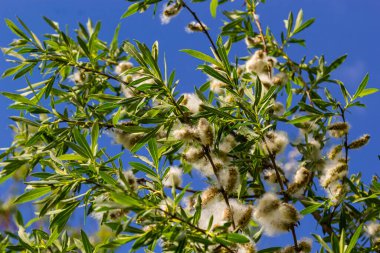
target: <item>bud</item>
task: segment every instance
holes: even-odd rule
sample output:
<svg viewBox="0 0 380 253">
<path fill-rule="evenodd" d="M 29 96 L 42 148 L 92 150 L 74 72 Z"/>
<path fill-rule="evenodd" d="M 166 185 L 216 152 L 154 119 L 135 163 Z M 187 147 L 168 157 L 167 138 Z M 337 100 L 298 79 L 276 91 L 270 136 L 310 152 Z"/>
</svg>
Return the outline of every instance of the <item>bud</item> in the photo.
<svg viewBox="0 0 380 253">
<path fill-rule="evenodd" d="M 327 130 L 329 130 L 332 137 L 339 138 L 343 136 L 348 133 L 349 127 L 349 125 L 345 122 L 337 122 L 332 124 L 327 127 Z"/>
<path fill-rule="evenodd" d="M 190 23 L 189 23 L 185 29 L 185 31 L 189 33 L 198 32 L 203 32 L 205 28 L 205 30 L 206 30 L 210 29 L 203 23 L 202 22 L 202 26 L 199 22 L 193 21 Z"/>
<path fill-rule="evenodd" d="M 125 178 L 127 185 L 120 179 L 119 180 L 120 183 L 126 187 L 132 190 L 132 191 L 136 191 L 138 187 L 137 181 L 135 176 L 131 170 L 129 170 L 122 173 Z"/>
<path fill-rule="evenodd" d="M 181 125 L 180 128 L 173 131 L 173 137 L 178 140 L 186 141 L 190 142 L 196 140 L 197 136 L 195 129 L 188 125 Z"/>
<path fill-rule="evenodd" d="M 203 103 L 201 99 L 199 99 L 197 95 L 192 93 L 187 93 L 183 94 L 183 98 L 184 97 L 181 103 L 181 105 L 185 106 L 191 113 L 195 114 L 199 112 L 201 108 L 202 107 L 200 107 Z"/>
<path fill-rule="evenodd" d="M 308 238 L 306 238 L 302 239 L 302 240 L 298 242 L 298 247 L 301 251 L 303 253 L 310 253 L 312 249 L 312 240 Z"/>
<path fill-rule="evenodd" d="M 281 72 L 279 73 L 273 77 L 273 81 L 274 85 L 280 86 L 285 85 L 288 81 L 288 77 L 285 73 Z"/>
<path fill-rule="evenodd" d="M 115 142 L 123 145 L 123 147 L 129 150 L 142 138 L 144 137 L 144 134 L 142 133 L 126 133 L 119 129 L 114 129 L 112 133 L 113 133 L 114 140 Z"/>
<path fill-rule="evenodd" d="M 214 199 L 220 195 L 219 190 L 218 188 L 214 187 L 210 187 L 203 192 L 201 196 L 202 204 L 203 207 L 207 205 L 210 201 Z"/>
<path fill-rule="evenodd" d="M 239 244 L 237 251 L 237 253 L 256 253 L 257 251 L 255 243 L 253 241 L 248 243 L 243 244 Z"/>
<path fill-rule="evenodd" d="M 312 173 L 307 169 L 304 167 L 300 167 L 302 168 L 298 169 L 295 175 L 294 180 L 289 186 L 287 192 L 288 190 L 288 193 L 296 197 L 298 197 L 303 194 L 311 177 Z"/>
<path fill-rule="evenodd" d="M 264 152 L 274 154 L 282 153 L 289 142 L 288 139 L 286 132 L 280 131 L 269 131 L 265 134 L 264 138 L 264 142 L 262 143 L 264 151 Z"/>
<path fill-rule="evenodd" d="M 211 146 L 213 143 L 213 130 L 210 124 L 207 119 L 203 118 L 200 118 L 198 122 L 198 128 L 197 126 L 198 132 L 198 133 L 201 143 L 206 146 Z"/>
<path fill-rule="evenodd" d="M 210 90 L 214 93 L 220 95 L 224 93 L 224 89 L 226 86 L 226 84 L 216 79 L 212 79 L 210 82 Z"/>
<path fill-rule="evenodd" d="M 367 144 L 370 138 L 371 137 L 367 134 L 364 135 L 358 139 L 353 141 L 353 142 L 348 145 L 348 148 L 351 149 L 357 149 L 361 147 L 362 147 Z"/>
<path fill-rule="evenodd" d="M 223 187 L 224 190 L 228 193 L 232 193 L 237 191 L 240 184 L 240 174 L 237 168 L 235 167 L 230 167 L 227 169 L 223 169 L 219 171 L 218 175 L 220 182 Z"/>
<path fill-rule="evenodd" d="M 234 136 L 230 134 L 226 136 L 225 136 L 219 145 L 219 151 L 224 153 L 226 154 L 230 153 L 233 148 L 237 145 L 237 143 Z"/>
<path fill-rule="evenodd" d="M 126 71 L 132 68 L 133 66 L 133 64 L 131 62 L 127 61 L 123 61 L 121 62 L 116 66 L 115 71 L 116 74 L 120 75 Z"/>
<path fill-rule="evenodd" d="M 328 158 L 331 160 L 334 160 L 337 156 L 342 150 L 343 146 L 341 145 L 336 145 L 338 146 L 333 147 L 328 154 Z"/>
<path fill-rule="evenodd" d="M 187 162 L 192 163 L 198 162 L 198 161 L 204 157 L 204 153 L 202 149 L 200 148 L 193 147 L 189 147 L 185 152 L 183 155 L 183 157 Z"/>
<path fill-rule="evenodd" d="M 275 102 L 272 107 L 273 111 L 273 114 L 277 116 L 282 116 L 285 110 L 283 104 L 279 102 Z"/>
<path fill-rule="evenodd" d="M 335 182 L 341 179 L 347 174 L 348 170 L 348 166 L 345 162 L 341 161 L 337 161 L 339 162 L 332 162 L 328 163 L 326 167 L 324 169 L 323 175 L 321 178 L 321 186 L 325 188 L 327 188 L 330 184 Z"/>
<path fill-rule="evenodd" d="M 163 181 L 163 185 L 166 187 L 172 187 L 173 185 L 176 187 L 180 186 L 182 183 L 182 169 L 173 166 L 169 168 L 169 172 L 166 175 Z"/>
<path fill-rule="evenodd" d="M 254 47 L 258 45 L 262 42 L 262 40 L 260 36 L 260 35 L 253 37 L 249 37 L 249 36 L 245 38 L 245 42 L 248 48 Z"/>
<path fill-rule="evenodd" d="M 161 19 L 161 23 L 164 24 L 168 24 L 172 18 L 179 14 L 180 11 L 182 7 L 182 5 L 176 2 L 166 6 L 163 11 L 160 17 Z"/>
</svg>

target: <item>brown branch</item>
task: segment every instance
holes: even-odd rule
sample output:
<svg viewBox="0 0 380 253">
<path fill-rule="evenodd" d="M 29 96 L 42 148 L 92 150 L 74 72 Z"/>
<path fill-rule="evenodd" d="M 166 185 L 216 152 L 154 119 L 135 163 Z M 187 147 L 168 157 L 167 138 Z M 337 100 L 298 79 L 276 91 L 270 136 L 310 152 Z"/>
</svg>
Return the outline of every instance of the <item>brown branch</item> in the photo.
<svg viewBox="0 0 380 253">
<path fill-rule="evenodd" d="M 260 21 L 257 15 L 256 14 L 255 10 L 255 6 L 252 6 L 247 0 L 246 2 L 247 6 L 250 10 L 253 20 L 254 20 L 257 27 L 259 31 L 260 36 L 263 44 L 263 49 L 266 54 L 267 52 L 267 47 L 265 38 Z"/>
</svg>

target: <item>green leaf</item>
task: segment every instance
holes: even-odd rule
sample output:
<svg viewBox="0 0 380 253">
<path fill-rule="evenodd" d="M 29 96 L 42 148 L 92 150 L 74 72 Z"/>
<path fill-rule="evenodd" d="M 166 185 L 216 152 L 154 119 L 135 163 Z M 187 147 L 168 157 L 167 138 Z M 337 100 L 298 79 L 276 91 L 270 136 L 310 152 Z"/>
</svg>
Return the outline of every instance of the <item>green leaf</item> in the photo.
<svg viewBox="0 0 380 253">
<path fill-rule="evenodd" d="M 152 130 L 152 131 L 147 134 L 142 138 L 134 145 L 130 151 L 133 153 L 137 152 L 140 148 L 144 146 L 149 140 L 155 136 L 159 129 L 159 127 L 157 127 Z"/>
<path fill-rule="evenodd" d="M 17 72 L 25 66 L 28 64 L 24 62 L 14 67 L 12 67 L 6 70 L 2 75 L 3 78 L 10 76 L 16 73 Z"/>
<path fill-rule="evenodd" d="M 12 32 L 20 37 L 25 39 L 26 40 L 30 41 L 29 37 L 20 29 L 10 20 L 9 19 L 5 19 L 6 24 L 10 29 Z"/>
<path fill-rule="evenodd" d="M 235 243 L 246 243 L 250 242 L 249 238 L 248 238 L 244 235 L 237 233 L 230 233 L 226 234 L 219 235 L 216 237 Z"/>
<path fill-rule="evenodd" d="M 4 162 L 8 164 L 4 166 L 4 167 L 0 172 L 0 184 L 10 178 L 15 171 L 25 164 L 28 163 L 28 160 L 8 160 Z"/>
<path fill-rule="evenodd" d="M 357 229 L 352 237 L 348 246 L 345 251 L 345 253 L 350 253 L 354 248 L 360 236 L 363 226 L 363 224 L 361 224 Z"/>
<path fill-rule="evenodd" d="M 6 97 L 16 102 L 18 102 L 31 105 L 35 105 L 35 103 L 34 103 L 29 99 L 21 95 L 13 93 L 5 92 L 1 92 L 0 94 L 1 94 Z"/>
<path fill-rule="evenodd" d="M 213 64 L 217 66 L 221 66 L 221 65 L 217 60 L 210 56 L 199 51 L 190 49 L 182 49 L 181 52 L 184 52 L 195 58 L 199 59 L 206 62 Z"/>
<path fill-rule="evenodd" d="M 111 192 L 111 197 L 115 202 L 124 206 L 128 208 L 136 210 L 140 210 L 144 209 L 145 206 L 141 203 L 139 199 L 133 198 L 132 196 L 124 194 L 125 193 L 119 193 L 113 192 L 112 194 Z"/>
<path fill-rule="evenodd" d="M 65 209 L 64 209 L 54 217 L 51 221 L 50 225 L 50 229 L 54 228 L 57 229 L 58 232 L 61 232 L 69 219 L 71 215 L 75 210 L 80 203 L 81 202 L 76 202 L 68 205 L 66 205 Z"/>
<path fill-rule="evenodd" d="M 284 20 L 285 24 L 285 28 L 287 29 L 287 36 L 290 37 L 292 26 L 293 28 L 293 14 L 294 13 L 290 12 L 288 18 L 288 20 Z"/>
<path fill-rule="evenodd" d="M 375 88 L 368 88 L 363 90 L 362 90 L 358 96 L 358 97 L 362 97 L 367 96 L 371 94 L 375 93 L 379 91 L 379 89 Z"/>
<path fill-rule="evenodd" d="M 218 0 L 211 0 L 210 3 L 210 12 L 213 18 L 214 17 L 215 19 L 217 10 L 218 4 Z"/>
<path fill-rule="evenodd" d="M 316 203 L 318 204 L 311 205 L 307 207 L 300 212 L 301 215 L 306 215 L 312 213 L 320 208 L 323 204 L 324 203 Z"/>
<path fill-rule="evenodd" d="M 287 121 L 289 122 L 286 123 L 293 124 L 297 124 L 302 123 L 313 120 L 321 116 L 317 115 L 305 115 L 300 117 Z"/>
<path fill-rule="evenodd" d="M 151 169 L 147 166 L 143 164 L 136 162 L 129 162 L 130 165 L 134 168 L 145 173 L 154 177 L 158 177 L 157 176 L 156 172 Z"/>
<path fill-rule="evenodd" d="M 315 20 L 315 18 L 311 18 L 313 19 L 310 19 L 305 22 L 296 29 L 293 30 L 292 35 L 292 36 L 302 31 L 313 24 Z"/>
<path fill-rule="evenodd" d="M 72 142 L 65 142 L 69 147 L 82 157 L 89 158 L 90 158 L 92 157 L 88 155 L 88 152 L 80 146 Z"/>
<path fill-rule="evenodd" d="M 112 185 L 116 185 L 118 184 L 117 182 L 112 176 L 105 172 L 101 171 L 100 170 L 99 174 L 104 181 L 108 184 Z"/>
<path fill-rule="evenodd" d="M 132 15 L 136 13 L 139 10 L 140 4 L 139 2 L 132 4 L 128 7 L 127 11 L 125 11 L 121 17 L 122 19 Z"/>
<path fill-rule="evenodd" d="M 352 98 L 352 100 L 356 99 L 366 87 L 368 83 L 369 79 L 369 74 L 367 73 L 361 82 L 358 88 Z"/>
<path fill-rule="evenodd" d="M 301 25 L 303 21 L 303 11 L 304 10 L 300 9 L 297 15 L 295 24 L 294 29 L 295 30 L 297 30 Z"/>
<path fill-rule="evenodd" d="M 81 231 L 81 235 L 84 248 L 86 253 L 92 253 L 94 249 L 90 242 L 88 237 L 84 231 L 82 229 Z"/>
<path fill-rule="evenodd" d="M 95 122 L 92 128 L 91 133 L 91 150 L 93 154 L 94 158 L 96 156 L 98 147 L 99 128 L 99 126 L 98 122 Z"/>
<path fill-rule="evenodd" d="M 197 68 L 200 69 L 205 73 L 212 77 L 213 77 L 218 80 L 226 84 L 229 84 L 230 82 L 227 77 L 224 76 L 224 75 L 217 71 L 213 68 L 207 65 L 202 65 Z"/>
<path fill-rule="evenodd" d="M 73 128 L 72 132 L 75 140 L 79 146 L 83 149 L 86 154 L 85 158 L 86 157 L 88 157 L 93 159 L 93 154 L 91 149 L 86 139 L 77 128 Z"/>
<path fill-rule="evenodd" d="M 330 253 L 334 253 L 333 251 L 321 237 L 321 236 L 316 234 L 312 234 L 317 241 L 322 245 L 322 247 Z"/>
<path fill-rule="evenodd" d="M 74 161 L 79 161 L 86 160 L 88 159 L 80 155 L 76 154 L 64 154 L 62 155 L 58 157 L 56 157 L 60 160 L 65 161 L 69 161 L 73 160 Z"/>
<path fill-rule="evenodd" d="M 123 107 L 120 106 L 118 110 L 114 115 L 112 119 L 112 121 L 113 125 L 114 125 L 118 124 L 121 114 L 122 110 L 123 112 Z"/>
<path fill-rule="evenodd" d="M 31 201 L 39 198 L 51 192 L 51 187 L 42 187 L 40 188 L 36 188 L 29 191 L 19 196 L 14 202 L 15 204 L 19 204 Z"/>
<path fill-rule="evenodd" d="M 348 54 L 344 55 L 338 58 L 331 63 L 328 67 L 328 72 L 330 72 L 336 69 L 346 60 L 347 56 L 347 55 Z"/>
<path fill-rule="evenodd" d="M 155 167 L 156 168 L 158 169 L 159 157 L 157 145 L 156 139 L 154 138 L 153 138 L 149 140 L 148 145 L 148 150 L 153 160 Z"/>
</svg>

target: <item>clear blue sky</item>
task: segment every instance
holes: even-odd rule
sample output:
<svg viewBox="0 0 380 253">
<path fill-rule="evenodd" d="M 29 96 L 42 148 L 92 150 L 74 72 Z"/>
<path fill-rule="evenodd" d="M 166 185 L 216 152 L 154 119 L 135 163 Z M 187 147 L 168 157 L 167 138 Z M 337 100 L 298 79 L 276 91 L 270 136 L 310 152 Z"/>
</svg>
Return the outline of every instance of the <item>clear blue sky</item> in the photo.
<svg viewBox="0 0 380 253">
<path fill-rule="evenodd" d="M 121 0 L 65 0 L 61 1 L 43 0 L 2 0 L 0 11 L 0 47 L 5 46 L 15 38 L 2 21 L 6 18 L 14 19 L 18 15 L 39 36 L 51 31 L 42 19 L 43 15 L 60 23 L 61 27 L 68 25 L 71 30 L 77 27 L 78 22 L 85 23 L 89 17 L 94 21 L 102 21 L 102 27 L 101 38 L 109 41 L 117 24 L 121 22 L 122 26 L 119 39 L 136 39 L 150 45 L 156 40 L 159 40 L 161 57 L 165 53 L 168 63 L 169 69 L 175 68 L 180 82 L 179 91 L 191 91 L 194 86 L 202 84 L 206 78 L 199 72 L 195 71 L 196 66 L 199 62 L 180 52 L 179 49 L 190 48 L 206 51 L 209 47 L 208 40 L 201 34 L 188 34 L 184 32 L 185 25 L 193 19 L 185 10 L 169 24 L 164 26 L 160 24 L 159 16 L 153 17 L 151 10 L 142 15 L 136 15 L 121 21 L 120 16 L 126 10 L 128 3 Z M 380 88 L 380 49 L 379 45 L 380 35 L 380 1 L 370 0 L 357 1 L 351 0 L 306 0 L 302 1 L 290 0 L 268 0 L 268 4 L 262 5 L 258 10 L 262 24 L 265 26 L 269 25 L 277 37 L 283 29 L 283 20 L 287 18 L 289 11 L 297 12 L 302 7 L 305 18 L 316 17 L 315 25 L 300 35 L 307 40 L 307 48 L 299 47 L 292 51 L 295 59 L 305 55 L 310 59 L 316 55 L 325 54 L 328 62 L 348 52 L 349 57 L 343 67 L 336 72 L 334 77 L 343 81 L 351 92 L 355 89 L 364 75 L 369 71 L 370 75 L 369 87 Z M 348 118 L 352 127 L 351 138 L 359 137 L 362 133 L 369 133 L 372 137 L 368 146 L 352 154 L 351 172 L 363 172 L 363 177 L 367 182 L 373 173 L 378 173 L 380 162 L 377 157 L 380 153 L 380 137 L 379 133 L 380 115 L 380 94 L 376 94 L 366 98 L 363 102 L 368 105 L 366 109 L 354 109 Z M 10 122 L 7 118 L 15 113 L 6 109 L 10 101 L 0 96 L 1 134 L 0 147 L 8 146 L 11 141 L 12 132 L 7 126 Z M 194 9 L 205 23 L 211 28 L 211 34 L 215 39 L 224 16 L 219 13 L 216 19 L 211 19 L 207 4 L 194 4 Z M 22 79 L 13 82 L 10 78 L 0 80 L 0 90 L 13 91 L 26 85 Z M 8 66 L 0 55 L 0 72 L 4 71 Z M 242 47 L 232 51 L 240 56 L 248 53 Z M 239 6 L 243 1 L 235 1 L 234 5 Z M 40 77 L 36 75 L 33 80 L 38 81 Z M 314 227 L 315 223 L 307 223 Z"/>
</svg>

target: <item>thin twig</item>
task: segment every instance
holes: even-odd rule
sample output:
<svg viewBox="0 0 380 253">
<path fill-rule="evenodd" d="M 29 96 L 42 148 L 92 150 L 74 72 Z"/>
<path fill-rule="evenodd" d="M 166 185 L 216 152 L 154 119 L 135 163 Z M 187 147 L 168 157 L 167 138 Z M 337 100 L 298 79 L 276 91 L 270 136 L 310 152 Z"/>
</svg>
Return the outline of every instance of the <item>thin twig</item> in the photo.
<svg viewBox="0 0 380 253">
<path fill-rule="evenodd" d="M 220 60 L 220 56 L 219 54 L 216 46 L 209 33 L 205 27 L 204 26 L 202 22 L 195 12 L 183 1 L 181 1 L 182 4 L 184 8 L 188 10 L 189 12 L 200 25 L 202 29 L 202 30 L 207 37 L 215 53 Z"/>
<path fill-rule="evenodd" d="M 230 205 L 227 193 L 226 192 L 221 183 L 220 176 L 219 178 L 218 170 L 216 167 L 210 154 L 210 150 L 209 147 L 203 146 L 204 153 L 206 157 L 209 161 L 212 167 L 214 173 L 217 179 L 219 185 L 219 189 L 223 196 L 225 202 L 227 206 L 231 212 L 232 219 L 231 223 L 232 222 L 233 229 L 237 228 L 236 227 L 235 225 L 233 211 Z"/>
<path fill-rule="evenodd" d="M 288 187 L 286 182 L 283 182 L 282 178 L 278 170 L 278 168 L 275 160 L 275 156 L 269 149 L 267 143 L 264 138 L 264 142 L 274 169 L 275 169 L 277 180 L 278 181 L 282 192 L 284 196 L 284 202 L 288 203 L 289 202 L 289 198 L 287 192 L 286 194 L 286 188 L 289 188 Z M 300 250 L 298 246 L 298 243 L 296 234 L 295 230 L 295 226 L 293 223 L 290 228 L 292 235 L 294 243 L 294 247 L 296 251 L 296 252 L 300 252 Z"/>
<path fill-rule="evenodd" d="M 256 14 L 255 10 L 255 6 L 253 6 L 246 1 L 247 5 L 247 6 L 250 10 L 253 20 L 254 20 L 257 27 L 259 31 L 260 36 L 263 44 L 263 49 L 266 54 L 267 52 L 267 47 L 265 38 L 260 21 L 257 15 Z"/>
</svg>

